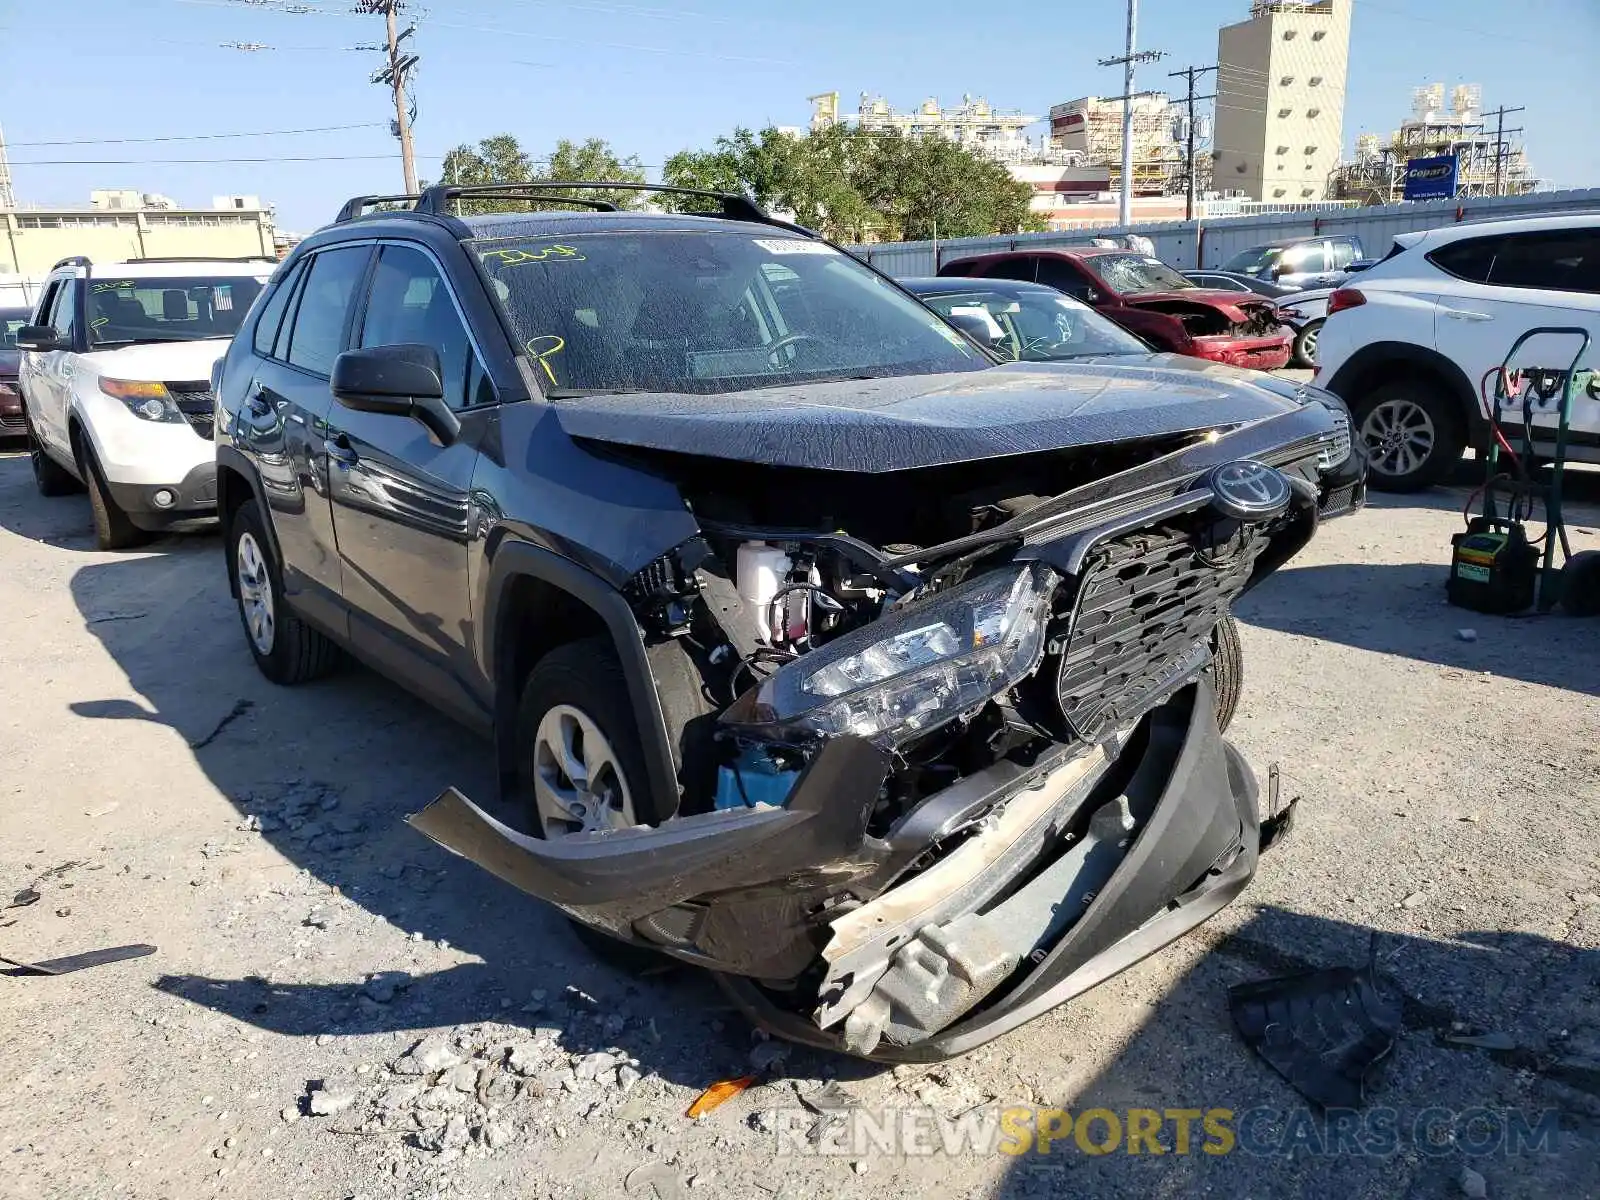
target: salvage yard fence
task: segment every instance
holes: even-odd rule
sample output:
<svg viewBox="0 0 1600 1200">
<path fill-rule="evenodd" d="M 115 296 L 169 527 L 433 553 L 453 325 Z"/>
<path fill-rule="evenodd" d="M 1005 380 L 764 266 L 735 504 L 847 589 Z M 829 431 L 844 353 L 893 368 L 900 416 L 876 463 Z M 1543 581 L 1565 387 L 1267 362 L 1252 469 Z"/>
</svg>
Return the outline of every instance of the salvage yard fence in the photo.
<svg viewBox="0 0 1600 1200">
<path fill-rule="evenodd" d="M 1156 256 L 1178 269 L 1217 268 L 1239 251 L 1261 244 L 1320 235 L 1359 235 L 1367 254 L 1378 258 L 1387 252 L 1395 235 L 1466 221 L 1481 221 L 1533 216 L 1600 212 L 1600 188 L 1506 196 L 1401 203 L 1382 206 L 1259 214 L 1033 234 L 1002 235 L 933 241 L 870 244 L 851 247 L 852 252 L 894 278 L 933 276 L 942 264 L 958 258 L 1017 249 L 1045 249 L 1082 242 L 1085 237 L 1129 233 L 1143 235 L 1154 243 Z"/>
</svg>

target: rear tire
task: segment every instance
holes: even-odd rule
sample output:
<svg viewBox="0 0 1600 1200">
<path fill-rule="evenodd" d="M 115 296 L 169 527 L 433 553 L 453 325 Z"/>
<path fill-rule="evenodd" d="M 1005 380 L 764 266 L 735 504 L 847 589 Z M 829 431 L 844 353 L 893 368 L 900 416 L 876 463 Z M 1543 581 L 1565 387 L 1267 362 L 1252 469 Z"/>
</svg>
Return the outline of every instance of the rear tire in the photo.
<svg viewBox="0 0 1600 1200">
<path fill-rule="evenodd" d="M 1212 682 L 1216 697 L 1216 715 L 1219 731 L 1225 732 L 1233 720 L 1242 692 L 1244 677 L 1242 646 L 1236 620 L 1230 614 L 1217 623 L 1212 636 L 1213 665 L 1212 670 Z"/>
<path fill-rule="evenodd" d="M 1305 369 L 1315 366 L 1316 347 L 1325 319 L 1318 319 L 1307 323 L 1296 335 L 1293 347 L 1294 364 Z"/>
<path fill-rule="evenodd" d="M 89 497 L 98 547 L 103 551 L 115 551 L 135 548 L 146 543 L 150 538 L 149 534 L 135 525 L 117 503 L 104 479 L 103 474 L 90 449 L 84 445 L 81 454 L 81 462 Z"/>
<path fill-rule="evenodd" d="M 1600 551 L 1589 550 L 1574 554 L 1564 566 L 1561 579 L 1561 607 L 1567 614 L 1578 617 L 1590 617 L 1600 615 Z"/>
<path fill-rule="evenodd" d="M 1367 453 L 1370 485 L 1379 490 L 1400 493 L 1416 492 L 1445 481 L 1459 463 L 1468 438 L 1454 403 L 1441 387 L 1426 378 L 1406 377 L 1379 384 L 1353 405 L 1353 425 Z"/>
<path fill-rule="evenodd" d="M 231 580 L 247 642 L 259 671 L 272 682 L 291 687 L 326 676 L 336 669 L 342 658 L 338 645 L 300 619 L 284 601 L 280 565 L 271 549 L 256 502 L 250 499 L 238 508 L 227 526 L 227 559 Z"/>
<path fill-rule="evenodd" d="M 38 491 L 44 497 L 58 497 L 77 493 L 83 490 L 83 486 L 75 476 L 49 456 L 33 430 L 31 419 L 25 412 L 25 436 L 32 469 Z"/>
</svg>

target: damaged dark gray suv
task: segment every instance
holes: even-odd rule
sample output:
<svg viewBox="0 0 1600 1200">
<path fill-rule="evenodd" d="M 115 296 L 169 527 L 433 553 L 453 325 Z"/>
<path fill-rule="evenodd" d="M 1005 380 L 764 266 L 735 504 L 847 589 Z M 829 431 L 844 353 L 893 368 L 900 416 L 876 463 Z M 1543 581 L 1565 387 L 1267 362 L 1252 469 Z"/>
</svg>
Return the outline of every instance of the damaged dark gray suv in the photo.
<svg viewBox="0 0 1600 1200">
<path fill-rule="evenodd" d="M 1233 371 L 1173 370 L 1143 356 L 1004 364 L 880 274 L 806 230 L 772 219 L 740 197 L 691 193 L 718 216 L 617 211 L 587 184 L 508 184 L 356 199 L 285 261 L 218 368 L 218 488 L 230 579 L 251 652 L 268 678 L 289 685 L 326 673 L 346 649 L 494 739 L 502 790 L 527 818 L 505 825 L 451 789 L 410 819 L 426 835 L 603 934 L 710 968 L 754 1020 L 784 1036 L 873 1058 L 927 1060 L 963 1052 L 1063 1002 L 1175 939 L 1229 902 L 1251 879 L 1264 836 L 1253 774 L 1220 733 L 1240 681 L 1229 604 L 1304 547 L 1322 517 L 1360 506 L 1365 486 L 1341 403 L 1327 394 Z M 461 216 L 489 199 L 530 211 Z"/>
</svg>

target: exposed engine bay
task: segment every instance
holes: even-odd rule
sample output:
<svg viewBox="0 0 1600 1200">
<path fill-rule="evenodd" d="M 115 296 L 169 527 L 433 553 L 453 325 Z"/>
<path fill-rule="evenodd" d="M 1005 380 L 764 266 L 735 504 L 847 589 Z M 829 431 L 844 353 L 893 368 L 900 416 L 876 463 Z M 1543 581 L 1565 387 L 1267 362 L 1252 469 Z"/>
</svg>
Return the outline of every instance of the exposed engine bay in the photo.
<svg viewBox="0 0 1600 1200">
<path fill-rule="evenodd" d="M 711 969 L 754 1020 L 788 1037 L 879 1059 L 935 1059 L 966 1051 L 1119 971 L 1222 908 L 1254 874 L 1260 822 L 1254 776 L 1220 734 L 1212 675 L 1214 635 L 1236 598 L 1303 548 L 1319 522 L 1319 486 L 1346 424 L 1300 409 L 1275 430 L 1246 426 L 878 474 L 775 467 L 636 448 L 619 452 L 674 481 L 700 532 L 639 570 L 623 589 L 645 647 L 677 778 L 678 812 L 661 823 L 545 841 L 511 831 L 451 790 L 411 821 L 431 837 L 594 928 Z"/>
<path fill-rule="evenodd" d="M 1135 307 L 1166 314 L 1177 319 L 1191 337 L 1233 336 L 1238 337 L 1266 337 L 1280 332 L 1283 326 L 1273 306 L 1265 303 L 1228 305 L 1204 304 L 1175 299 L 1134 303 Z"/>
</svg>

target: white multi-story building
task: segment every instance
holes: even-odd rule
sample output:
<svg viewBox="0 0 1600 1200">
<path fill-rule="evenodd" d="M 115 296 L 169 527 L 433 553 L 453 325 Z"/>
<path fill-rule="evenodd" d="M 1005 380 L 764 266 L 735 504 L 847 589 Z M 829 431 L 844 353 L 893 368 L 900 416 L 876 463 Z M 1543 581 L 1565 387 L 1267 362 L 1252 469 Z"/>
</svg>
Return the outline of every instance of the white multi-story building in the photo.
<svg viewBox="0 0 1600 1200">
<path fill-rule="evenodd" d="M 1214 188 L 1242 191 L 1257 200 L 1291 202 L 1322 200 L 1327 193 L 1330 177 L 1340 164 L 1353 0 L 1253 0 L 1249 20 L 1220 29 L 1213 173 Z"/>
</svg>

